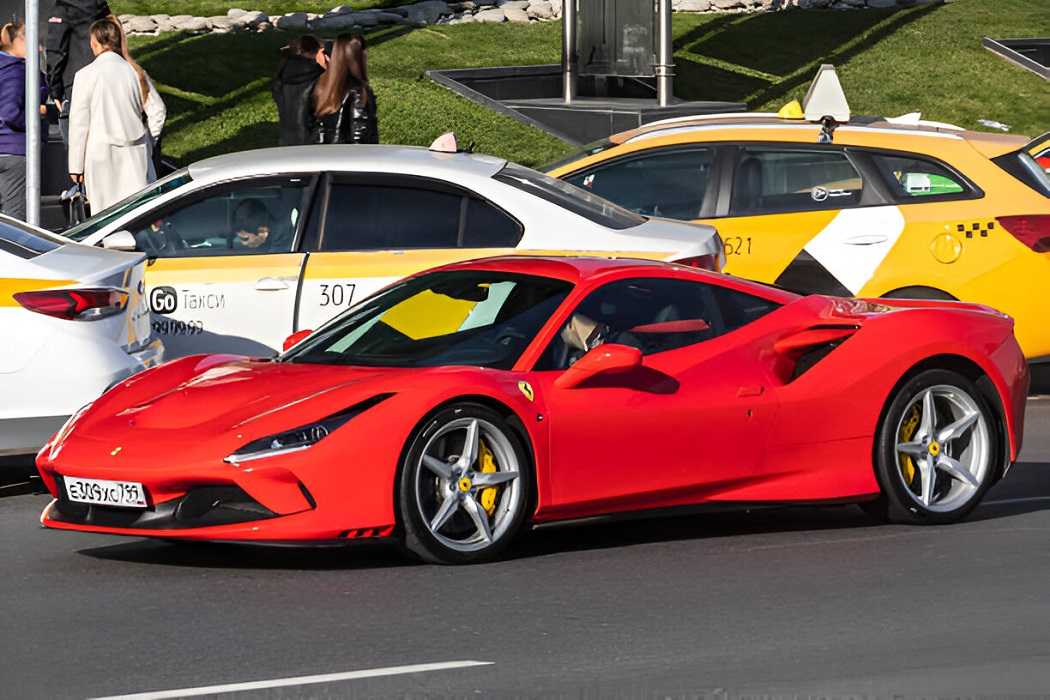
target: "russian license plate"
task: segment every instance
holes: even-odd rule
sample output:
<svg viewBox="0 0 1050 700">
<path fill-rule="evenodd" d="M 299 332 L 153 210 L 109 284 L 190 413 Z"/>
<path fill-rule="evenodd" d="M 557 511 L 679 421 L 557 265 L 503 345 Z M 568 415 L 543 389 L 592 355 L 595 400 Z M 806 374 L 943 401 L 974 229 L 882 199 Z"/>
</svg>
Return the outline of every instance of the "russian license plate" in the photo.
<svg viewBox="0 0 1050 700">
<path fill-rule="evenodd" d="M 147 507 L 144 488 L 141 483 L 80 478 L 65 476 L 64 481 L 67 497 L 72 501 L 81 503 L 132 508 L 143 508 Z"/>
</svg>

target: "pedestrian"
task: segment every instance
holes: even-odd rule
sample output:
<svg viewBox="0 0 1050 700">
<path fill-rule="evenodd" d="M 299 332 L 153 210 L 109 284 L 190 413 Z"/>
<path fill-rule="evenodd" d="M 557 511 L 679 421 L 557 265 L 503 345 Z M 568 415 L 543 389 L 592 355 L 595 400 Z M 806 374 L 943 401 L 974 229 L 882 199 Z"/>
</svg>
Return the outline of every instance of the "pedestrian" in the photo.
<svg viewBox="0 0 1050 700">
<path fill-rule="evenodd" d="M 312 93 L 314 124 L 311 131 L 311 142 L 316 143 L 348 143 L 373 144 L 379 141 L 375 96 L 369 84 L 367 73 L 367 60 L 365 40 L 361 35 L 344 34 L 336 37 L 327 68 L 317 81 Z"/>
<path fill-rule="evenodd" d="M 111 15 L 107 18 L 119 27 L 123 58 L 135 71 L 138 77 L 141 96 L 144 108 L 143 118 L 146 125 L 148 134 L 149 170 L 147 177 L 148 182 L 156 181 L 160 169 L 161 151 L 161 138 L 166 119 L 166 106 L 150 77 L 137 61 L 130 55 L 126 34 L 121 23 L 117 17 Z"/>
<path fill-rule="evenodd" d="M 271 92 L 277 106 L 279 129 L 279 146 L 301 145 L 309 143 L 312 105 L 311 95 L 314 85 L 325 69 L 322 63 L 324 55 L 319 39 L 311 35 L 305 35 L 291 41 L 282 51 L 284 57 L 271 84 Z"/>
<path fill-rule="evenodd" d="M 40 118 L 39 110 L 27 110 L 25 105 L 26 57 L 25 27 L 23 22 L 17 21 L 5 24 L 0 29 L 0 213 L 22 220 L 26 219 L 26 119 Z M 47 100 L 47 86 L 41 74 L 41 105 Z"/>
<path fill-rule="evenodd" d="M 75 74 L 94 60 L 90 47 L 89 30 L 92 23 L 111 14 L 106 0 L 58 0 L 48 21 L 48 30 L 46 44 L 47 70 L 50 93 L 59 111 L 59 124 L 63 141 L 68 149 L 69 143 L 69 129 L 68 124 L 72 86 Z"/>
<path fill-rule="evenodd" d="M 89 204 L 94 215 L 147 185 L 148 165 L 148 133 L 143 121 L 142 91 L 138 73 L 124 60 L 120 26 L 107 19 L 93 22 L 90 28 L 90 44 L 96 59 L 75 75 L 69 120 L 69 170 L 72 181 L 84 184 Z"/>
</svg>

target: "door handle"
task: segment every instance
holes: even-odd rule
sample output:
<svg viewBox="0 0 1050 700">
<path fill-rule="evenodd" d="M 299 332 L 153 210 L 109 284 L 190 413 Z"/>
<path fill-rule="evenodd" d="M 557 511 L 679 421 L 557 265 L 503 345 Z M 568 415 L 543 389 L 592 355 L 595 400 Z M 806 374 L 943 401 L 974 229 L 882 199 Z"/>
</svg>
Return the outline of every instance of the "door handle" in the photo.
<svg viewBox="0 0 1050 700">
<path fill-rule="evenodd" d="M 284 280 L 273 277 L 265 277 L 258 280 L 256 284 L 255 289 L 259 291 L 279 291 L 288 289 L 289 285 Z"/>
<path fill-rule="evenodd" d="M 741 398 L 761 396 L 764 392 L 764 386 L 760 385 L 749 385 L 740 387 L 738 391 L 738 397 Z"/>
</svg>

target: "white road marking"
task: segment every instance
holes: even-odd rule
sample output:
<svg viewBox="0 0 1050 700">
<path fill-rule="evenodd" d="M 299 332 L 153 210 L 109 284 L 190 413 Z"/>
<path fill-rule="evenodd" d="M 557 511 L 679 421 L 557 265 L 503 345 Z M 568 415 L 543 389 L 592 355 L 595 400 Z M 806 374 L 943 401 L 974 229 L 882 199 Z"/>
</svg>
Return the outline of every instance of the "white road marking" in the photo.
<svg viewBox="0 0 1050 700">
<path fill-rule="evenodd" d="M 147 692 L 96 698 L 92 700 L 158 700 L 267 689 L 325 683 L 368 678 L 409 674 L 491 665 L 495 662 L 483 661 L 463 660 L 377 668 L 346 672 L 296 677 L 171 690 Z"/>
</svg>

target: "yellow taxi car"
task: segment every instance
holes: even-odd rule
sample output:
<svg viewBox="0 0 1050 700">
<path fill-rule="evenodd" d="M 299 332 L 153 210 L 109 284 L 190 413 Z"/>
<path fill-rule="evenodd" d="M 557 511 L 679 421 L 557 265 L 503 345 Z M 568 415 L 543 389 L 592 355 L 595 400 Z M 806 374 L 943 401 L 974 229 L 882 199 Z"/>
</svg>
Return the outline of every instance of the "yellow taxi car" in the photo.
<svg viewBox="0 0 1050 700">
<path fill-rule="evenodd" d="M 945 124 L 922 121 L 917 114 L 893 119 L 852 117 L 833 70 L 823 91 L 816 80 L 804 105 L 794 104 L 777 113 L 751 113 L 667 120 L 618 134 L 549 169 L 548 173 L 642 214 L 698 221 L 715 225 L 725 242 L 726 272 L 804 292 L 862 296 L 955 299 L 985 303 L 1015 317 L 1017 337 L 1030 361 L 1050 363 L 1050 325 L 1046 317 L 1050 288 L 1050 176 L 1045 169 L 1050 151 L 1050 132 L 1031 142 L 1026 137 L 968 131 Z"/>
</svg>

